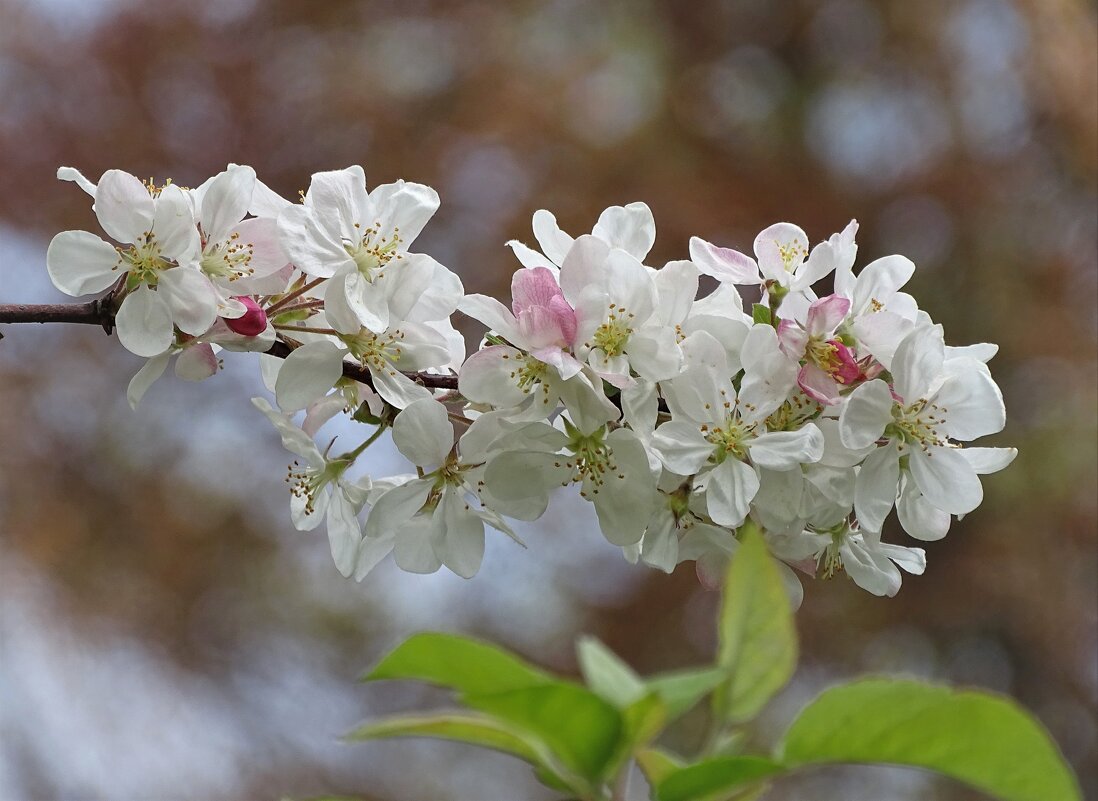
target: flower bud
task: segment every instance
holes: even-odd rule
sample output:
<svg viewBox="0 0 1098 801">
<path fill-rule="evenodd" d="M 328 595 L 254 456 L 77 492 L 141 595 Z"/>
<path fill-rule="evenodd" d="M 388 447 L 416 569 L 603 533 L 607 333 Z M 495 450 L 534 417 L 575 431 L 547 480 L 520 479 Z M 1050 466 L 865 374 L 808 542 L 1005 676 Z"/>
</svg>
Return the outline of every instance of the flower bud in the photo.
<svg viewBox="0 0 1098 801">
<path fill-rule="evenodd" d="M 246 307 L 245 313 L 237 318 L 225 318 L 226 325 L 234 332 L 244 336 L 257 336 L 267 329 L 267 316 L 265 312 L 252 298 L 242 296 L 234 298 Z"/>
</svg>

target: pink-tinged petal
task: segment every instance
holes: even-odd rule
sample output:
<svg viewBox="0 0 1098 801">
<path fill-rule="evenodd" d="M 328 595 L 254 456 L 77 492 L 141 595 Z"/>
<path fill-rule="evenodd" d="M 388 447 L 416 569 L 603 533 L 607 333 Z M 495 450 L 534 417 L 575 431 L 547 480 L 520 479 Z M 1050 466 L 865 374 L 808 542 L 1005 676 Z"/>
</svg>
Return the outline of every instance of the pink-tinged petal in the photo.
<svg viewBox="0 0 1098 801">
<path fill-rule="evenodd" d="M 563 298 L 563 293 L 553 273 L 546 266 L 517 270 L 512 279 L 511 287 L 513 300 L 512 305 L 513 312 L 516 316 L 526 309 L 532 306 L 547 306 L 553 298 Z"/>
<path fill-rule="evenodd" d="M 546 307 L 535 306 L 528 308 L 517 317 L 518 329 L 521 336 L 521 344 L 530 349 L 535 349 L 549 346 L 566 347 L 567 343 L 557 317 Z"/>
<path fill-rule="evenodd" d="M 841 384 L 850 385 L 860 380 L 867 378 L 855 357 L 854 351 L 838 340 L 831 340 L 827 343 L 835 348 L 831 375 Z"/>
<path fill-rule="evenodd" d="M 848 315 L 851 305 L 851 300 L 837 295 L 831 295 L 815 301 L 809 306 L 806 324 L 808 334 L 814 336 L 829 334 L 837 328 Z"/>
<path fill-rule="evenodd" d="M 256 278 L 270 275 L 276 273 L 288 264 L 290 260 L 279 242 L 277 223 L 273 218 L 254 218 L 240 222 L 234 226 L 230 234 L 237 234 L 239 242 L 245 243 L 251 250 L 251 258 L 247 266 L 253 271 L 251 276 Z"/>
<path fill-rule="evenodd" d="M 809 251 L 808 237 L 801 228 L 793 224 L 783 222 L 772 225 L 760 232 L 754 242 L 754 249 L 760 271 L 765 278 L 778 280 L 783 286 L 788 285 L 791 275 L 803 262 Z"/>
<path fill-rule="evenodd" d="M 184 350 L 176 360 L 175 373 L 179 378 L 189 381 L 200 381 L 215 375 L 220 365 L 211 345 L 204 343 L 199 343 Z"/>
<path fill-rule="evenodd" d="M 802 391 L 810 398 L 825 405 L 836 405 L 840 399 L 838 384 L 829 374 L 814 364 L 806 364 L 800 368 L 797 381 Z"/>
<path fill-rule="evenodd" d="M 692 237 L 690 241 L 690 257 L 701 273 L 712 276 L 720 281 L 733 284 L 748 285 L 760 283 L 759 268 L 754 259 L 735 250 L 716 246 L 698 237 Z"/>
<path fill-rule="evenodd" d="M 797 324 L 793 320 L 783 319 L 779 324 L 777 331 L 779 346 L 787 356 L 798 361 L 804 356 L 808 340 L 808 334 Z"/>
<path fill-rule="evenodd" d="M 562 296 L 552 298 L 548 305 L 549 312 L 555 317 L 559 325 L 565 344 L 571 346 L 575 341 L 578 325 L 576 313 Z"/>
<path fill-rule="evenodd" d="M 267 326 L 267 316 L 265 312 L 252 298 L 246 297 L 233 298 L 243 304 L 246 310 L 242 316 L 225 320 L 226 325 L 237 334 L 250 337 L 259 335 L 265 331 Z"/>
</svg>

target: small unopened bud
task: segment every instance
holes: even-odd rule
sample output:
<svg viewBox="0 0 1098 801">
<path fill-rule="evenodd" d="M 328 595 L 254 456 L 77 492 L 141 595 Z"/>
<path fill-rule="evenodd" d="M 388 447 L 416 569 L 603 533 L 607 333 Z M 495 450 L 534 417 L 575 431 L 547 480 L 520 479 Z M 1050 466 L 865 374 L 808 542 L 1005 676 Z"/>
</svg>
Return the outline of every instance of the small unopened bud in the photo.
<svg viewBox="0 0 1098 801">
<path fill-rule="evenodd" d="M 234 332 L 244 336 L 257 336 L 267 329 L 267 316 L 264 310 L 251 298 L 242 296 L 234 298 L 246 307 L 245 314 L 237 318 L 225 318 L 226 325 Z"/>
</svg>

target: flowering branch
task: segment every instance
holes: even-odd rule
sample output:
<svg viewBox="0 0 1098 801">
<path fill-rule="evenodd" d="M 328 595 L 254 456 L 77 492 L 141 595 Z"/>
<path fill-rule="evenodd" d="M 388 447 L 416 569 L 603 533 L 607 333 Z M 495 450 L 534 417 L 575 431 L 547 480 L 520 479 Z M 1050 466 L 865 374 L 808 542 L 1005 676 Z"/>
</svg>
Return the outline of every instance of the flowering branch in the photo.
<svg viewBox="0 0 1098 801">
<path fill-rule="evenodd" d="M 110 335 L 113 328 L 115 312 L 111 310 L 109 295 L 84 303 L 60 304 L 0 304 L 0 324 L 37 323 L 59 323 L 99 325 Z M 455 390 L 458 384 L 457 376 L 436 374 L 424 372 L 404 373 L 413 381 L 427 388 Z M 368 370 L 349 361 L 343 364 L 343 376 L 371 387 L 374 380 Z M 284 359 L 296 349 L 283 340 L 276 340 L 265 353 Z"/>
</svg>

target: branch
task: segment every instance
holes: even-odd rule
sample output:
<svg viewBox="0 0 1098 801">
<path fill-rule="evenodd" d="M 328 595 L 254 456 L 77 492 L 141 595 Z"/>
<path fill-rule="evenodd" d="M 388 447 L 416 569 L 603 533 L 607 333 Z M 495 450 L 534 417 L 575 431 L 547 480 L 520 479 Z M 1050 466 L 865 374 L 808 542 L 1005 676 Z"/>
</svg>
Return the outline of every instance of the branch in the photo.
<svg viewBox="0 0 1098 801">
<path fill-rule="evenodd" d="M 109 304 L 98 299 L 89 302 L 76 304 L 0 304 L 0 324 L 33 323 L 62 323 L 99 325 L 109 334 L 113 330 L 114 314 Z M 422 372 L 404 373 L 410 379 L 427 388 L 456 390 L 458 386 L 458 377 L 454 375 L 441 375 Z M 373 379 L 368 370 L 360 365 L 344 361 L 343 374 L 348 378 L 373 387 Z M 295 349 L 283 341 L 277 340 L 266 353 L 284 359 Z"/>
</svg>

